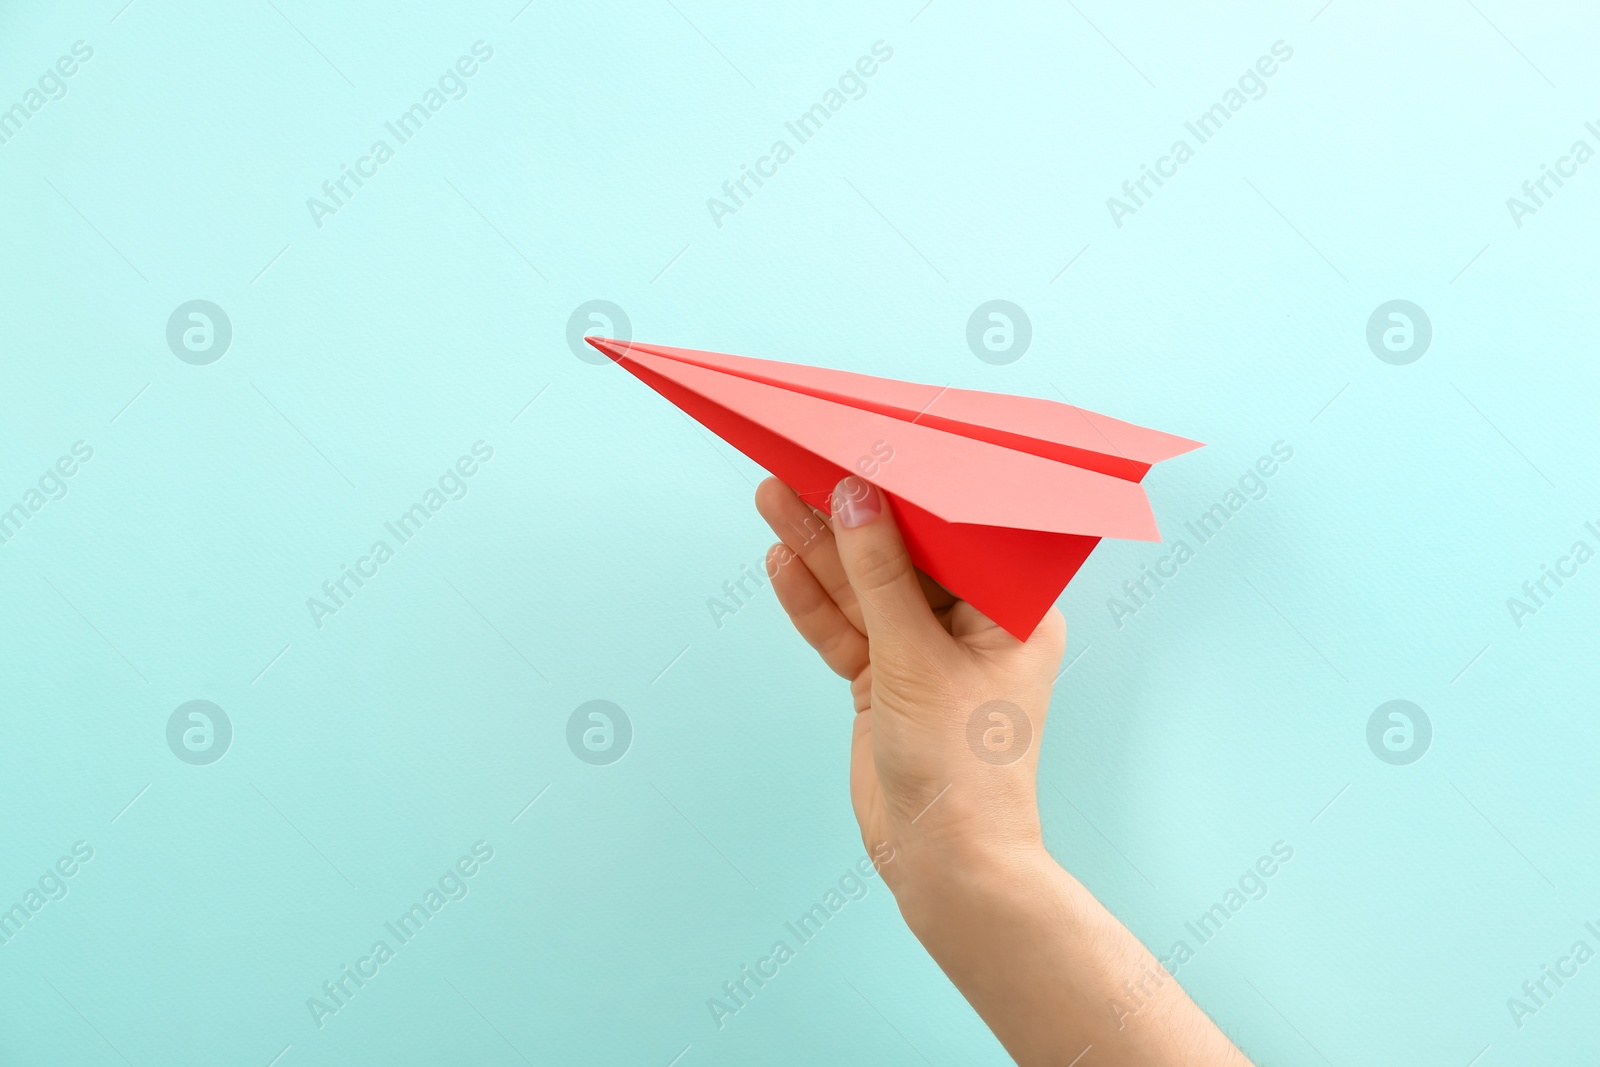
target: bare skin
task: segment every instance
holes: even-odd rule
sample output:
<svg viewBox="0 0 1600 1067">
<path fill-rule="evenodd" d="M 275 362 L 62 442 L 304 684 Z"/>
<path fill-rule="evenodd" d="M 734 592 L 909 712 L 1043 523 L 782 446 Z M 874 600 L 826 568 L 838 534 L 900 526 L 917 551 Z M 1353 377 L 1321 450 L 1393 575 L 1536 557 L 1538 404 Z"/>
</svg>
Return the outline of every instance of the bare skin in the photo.
<svg viewBox="0 0 1600 1067">
<path fill-rule="evenodd" d="M 1066 640 L 1065 618 L 1053 609 L 1023 643 L 915 570 L 881 493 L 853 475 L 835 489 L 830 521 L 773 478 L 762 483 L 756 495 L 757 508 L 781 540 L 766 558 L 776 594 L 798 632 L 850 686 L 855 708 L 849 790 L 867 851 L 892 846 L 894 859 L 880 870 L 911 930 L 1020 1065 L 1116 1064 L 1134 1067 L 1251 1067 L 1245 1058 L 1130 932 L 1044 850 L 1035 792 L 1039 743 Z"/>
</svg>

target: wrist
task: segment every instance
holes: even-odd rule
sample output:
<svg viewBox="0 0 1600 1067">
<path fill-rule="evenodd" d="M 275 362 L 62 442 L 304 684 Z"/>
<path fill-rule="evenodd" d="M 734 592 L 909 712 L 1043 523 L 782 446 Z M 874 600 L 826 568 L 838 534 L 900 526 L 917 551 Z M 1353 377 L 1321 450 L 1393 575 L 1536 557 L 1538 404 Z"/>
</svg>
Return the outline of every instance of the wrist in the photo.
<svg viewBox="0 0 1600 1067">
<path fill-rule="evenodd" d="M 890 887 L 908 927 L 926 944 L 970 931 L 1000 917 L 1035 908 L 1045 901 L 1059 898 L 1064 881 L 1076 884 L 1045 850 L 1041 841 L 989 845 L 979 849 L 914 850 L 897 858 L 898 876 Z"/>
</svg>

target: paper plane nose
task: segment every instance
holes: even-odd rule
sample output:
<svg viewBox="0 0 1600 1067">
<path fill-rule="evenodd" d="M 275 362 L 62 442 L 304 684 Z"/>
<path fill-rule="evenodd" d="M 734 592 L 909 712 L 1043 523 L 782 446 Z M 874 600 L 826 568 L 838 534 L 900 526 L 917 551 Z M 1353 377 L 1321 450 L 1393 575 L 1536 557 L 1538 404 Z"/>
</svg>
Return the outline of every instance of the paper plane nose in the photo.
<svg viewBox="0 0 1600 1067">
<path fill-rule="evenodd" d="M 627 343 L 606 338 L 589 335 L 584 337 L 585 341 L 614 361 L 620 361 L 626 352 L 628 347 Z"/>
</svg>

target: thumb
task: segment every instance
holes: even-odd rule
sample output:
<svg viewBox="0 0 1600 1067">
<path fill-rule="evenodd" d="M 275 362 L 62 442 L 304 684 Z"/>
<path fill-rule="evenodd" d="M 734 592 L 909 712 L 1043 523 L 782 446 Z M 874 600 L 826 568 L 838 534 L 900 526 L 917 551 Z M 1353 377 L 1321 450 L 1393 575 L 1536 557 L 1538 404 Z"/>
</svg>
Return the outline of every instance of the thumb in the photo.
<svg viewBox="0 0 1600 1067">
<path fill-rule="evenodd" d="M 845 573 L 861 607 L 869 641 L 875 649 L 911 645 L 923 648 L 948 636 L 935 617 L 922 590 L 912 560 L 880 490 L 854 475 L 842 479 L 835 488 L 830 505 L 836 542 Z"/>
</svg>

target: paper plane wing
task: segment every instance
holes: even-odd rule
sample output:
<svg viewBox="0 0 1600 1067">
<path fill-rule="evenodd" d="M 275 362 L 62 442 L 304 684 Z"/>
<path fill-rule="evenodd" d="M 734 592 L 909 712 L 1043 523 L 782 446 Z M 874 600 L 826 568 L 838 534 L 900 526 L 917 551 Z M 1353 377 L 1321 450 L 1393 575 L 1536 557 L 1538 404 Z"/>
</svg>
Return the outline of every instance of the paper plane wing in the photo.
<svg viewBox="0 0 1600 1067">
<path fill-rule="evenodd" d="M 1102 537 L 1159 541 L 1155 519 L 1139 481 L 1152 464 L 1201 446 L 1197 443 L 1053 401 L 952 389 L 785 363 L 589 337 L 588 341 L 709 429 L 794 489 L 807 503 L 828 512 L 834 485 L 847 474 L 863 474 L 886 495 L 916 566 L 1018 638 L 1025 640 Z"/>
</svg>

